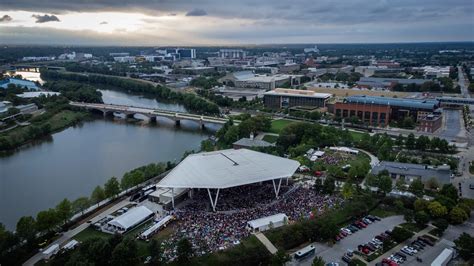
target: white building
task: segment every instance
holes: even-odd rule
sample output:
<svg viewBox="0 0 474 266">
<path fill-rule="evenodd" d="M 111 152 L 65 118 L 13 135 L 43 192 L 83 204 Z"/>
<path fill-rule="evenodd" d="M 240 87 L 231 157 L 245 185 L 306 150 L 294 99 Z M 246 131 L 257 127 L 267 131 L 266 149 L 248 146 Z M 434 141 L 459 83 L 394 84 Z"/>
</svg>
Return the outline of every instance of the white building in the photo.
<svg viewBox="0 0 474 266">
<path fill-rule="evenodd" d="M 219 53 L 219 57 L 222 58 L 228 58 L 241 59 L 246 57 L 246 53 L 244 50 L 240 49 L 220 49 Z"/>
<path fill-rule="evenodd" d="M 123 233 L 148 219 L 155 214 L 145 206 L 139 206 L 129 210 L 125 213 L 113 219 L 107 223 L 109 227 L 113 231 L 120 233 Z"/>
<path fill-rule="evenodd" d="M 418 71 L 422 71 L 425 78 L 434 78 L 449 77 L 451 67 L 449 66 L 425 66 L 421 67 L 414 67 L 411 69 Z"/>
<path fill-rule="evenodd" d="M 247 222 L 247 229 L 254 232 L 261 232 L 265 231 L 269 229 L 280 227 L 288 223 L 288 218 L 286 214 L 280 213 L 278 214 L 277 214 L 253 220 Z"/>
<path fill-rule="evenodd" d="M 123 63 L 134 63 L 135 61 L 135 56 L 117 56 L 119 57 L 114 57 L 114 61 L 116 62 Z"/>
</svg>

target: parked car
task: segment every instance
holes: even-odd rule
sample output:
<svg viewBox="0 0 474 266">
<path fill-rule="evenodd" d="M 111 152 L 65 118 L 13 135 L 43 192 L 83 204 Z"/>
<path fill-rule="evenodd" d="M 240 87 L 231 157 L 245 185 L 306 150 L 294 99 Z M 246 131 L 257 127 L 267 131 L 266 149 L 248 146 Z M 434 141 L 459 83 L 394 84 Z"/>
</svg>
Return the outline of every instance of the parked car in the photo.
<svg viewBox="0 0 474 266">
<path fill-rule="evenodd" d="M 351 258 L 350 258 L 346 255 L 345 254 L 342 258 L 343 261 L 349 264 L 351 262 Z"/>
</svg>

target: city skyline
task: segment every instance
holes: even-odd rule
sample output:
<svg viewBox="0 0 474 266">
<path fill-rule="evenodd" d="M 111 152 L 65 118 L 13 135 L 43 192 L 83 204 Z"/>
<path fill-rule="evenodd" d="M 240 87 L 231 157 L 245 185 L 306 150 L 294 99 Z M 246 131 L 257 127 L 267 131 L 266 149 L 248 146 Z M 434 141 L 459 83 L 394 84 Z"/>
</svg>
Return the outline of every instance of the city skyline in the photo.
<svg viewBox="0 0 474 266">
<path fill-rule="evenodd" d="M 316 1 L 260 1 L 256 3 L 249 1 L 229 1 L 224 5 L 216 1 L 185 2 L 163 1 L 121 1 L 119 5 L 113 1 L 76 1 L 72 3 L 64 3 L 60 1 L 39 1 L 3 1 L 0 5 L 0 44 L 81 45 L 231 45 L 289 43 L 364 43 L 473 41 L 472 17 L 473 5 L 471 1 L 458 0 L 448 3 L 444 1 L 400 1 L 393 3 L 386 1 L 353 1 L 347 3 L 322 0 Z"/>
</svg>

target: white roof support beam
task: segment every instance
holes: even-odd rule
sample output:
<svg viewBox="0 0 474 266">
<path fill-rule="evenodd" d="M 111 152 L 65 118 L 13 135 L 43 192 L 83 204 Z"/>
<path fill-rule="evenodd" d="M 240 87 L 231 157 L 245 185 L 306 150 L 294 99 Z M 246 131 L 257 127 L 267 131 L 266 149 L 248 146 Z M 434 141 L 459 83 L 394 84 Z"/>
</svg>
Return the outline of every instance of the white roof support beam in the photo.
<svg viewBox="0 0 474 266">
<path fill-rule="evenodd" d="M 210 189 L 209 188 L 207 189 L 211 204 L 211 206 L 214 212 L 216 211 L 216 207 L 219 194 L 220 190 L 221 189 L 217 189 L 217 192 L 214 200 L 213 201 L 213 197 L 212 197 Z"/>
<path fill-rule="evenodd" d="M 275 181 L 275 179 L 272 179 L 272 184 L 273 182 L 274 191 L 277 199 L 279 196 L 279 192 L 281 187 L 282 179 L 283 178 L 280 178 L 278 184 L 278 186 L 276 186 Z"/>
</svg>

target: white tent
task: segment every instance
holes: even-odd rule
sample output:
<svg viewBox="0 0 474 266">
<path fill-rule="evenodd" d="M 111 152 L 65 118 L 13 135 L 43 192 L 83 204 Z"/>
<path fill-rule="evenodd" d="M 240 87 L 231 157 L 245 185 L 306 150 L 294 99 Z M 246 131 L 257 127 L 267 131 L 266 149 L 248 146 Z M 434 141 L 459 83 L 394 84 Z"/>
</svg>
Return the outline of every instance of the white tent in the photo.
<svg viewBox="0 0 474 266">
<path fill-rule="evenodd" d="M 300 164 L 296 161 L 268 154 L 245 149 L 228 149 L 224 150 L 194 154 L 188 156 L 157 184 L 157 187 L 178 188 L 202 188 L 207 189 L 214 210 L 216 205 L 220 189 L 232 187 L 272 180 L 276 196 L 278 195 L 282 179 L 291 177 L 298 168 Z M 215 199 L 212 198 L 210 189 L 217 189 Z M 277 185 L 274 180 L 280 180 Z"/>
<path fill-rule="evenodd" d="M 282 213 L 278 213 L 280 214 L 277 214 L 249 221 L 247 223 L 248 228 L 253 231 L 264 231 L 270 229 L 271 225 L 275 228 L 282 226 L 288 221 L 288 217 L 284 214 Z"/>
<path fill-rule="evenodd" d="M 119 216 L 108 222 L 108 226 L 112 226 L 122 231 L 126 231 L 129 229 L 142 222 L 153 215 L 153 212 L 144 206 L 140 206 L 131 209 L 125 213 Z"/>
</svg>

